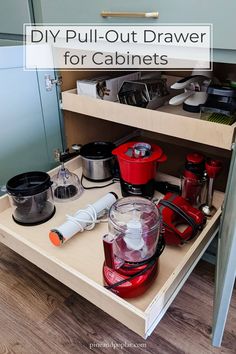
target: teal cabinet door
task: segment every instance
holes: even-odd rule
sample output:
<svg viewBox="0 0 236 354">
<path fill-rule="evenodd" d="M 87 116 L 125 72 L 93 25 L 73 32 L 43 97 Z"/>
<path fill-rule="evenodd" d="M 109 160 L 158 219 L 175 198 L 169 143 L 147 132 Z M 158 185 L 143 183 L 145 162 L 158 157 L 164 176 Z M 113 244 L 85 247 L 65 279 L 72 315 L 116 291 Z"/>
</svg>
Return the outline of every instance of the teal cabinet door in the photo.
<svg viewBox="0 0 236 354">
<path fill-rule="evenodd" d="M 0 7 L 0 33 L 7 34 L 13 34 L 22 35 L 23 33 L 23 23 L 30 23 L 31 21 L 30 10 L 30 1 L 26 0 L 1 0 Z"/>
<path fill-rule="evenodd" d="M 46 171 L 55 166 L 53 155 L 53 149 L 57 148 L 61 148 L 61 136 L 57 100 L 55 92 L 49 92 L 47 98 L 45 88 L 41 82 L 43 73 L 39 75 L 37 71 L 23 71 L 23 50 L 20 45 L 19 47 L 0 47 L 0 54 L 0 124 L 1 128 L 0 133 L 0 185 L 4 185 L 9 178 L 19 173 L 35 170 L 42 170 Z"/>
<path fill-rule="evenodd" d="M 235 24 L 236 4 L 236 0 L 228 0 L 224 3 L 220 0 L 180 0 L 176 1 L 170 0 L 116 0 L 66 0 L 33 0 L 36 22 L 57 23 L 110 23 L 114 22 L 118 23 L 122 22 L 131 23 L 137 22 L 154 23 L 212 23 L 214 27 L 214 48 L 221 49 L 236 49 Z M 103 11 L 124 11 L 135 12 L 142 11 L 148 12 L 159 11 L 159 19 L 138 19 L 102 18 L 100 14 Z"/>
</svg>

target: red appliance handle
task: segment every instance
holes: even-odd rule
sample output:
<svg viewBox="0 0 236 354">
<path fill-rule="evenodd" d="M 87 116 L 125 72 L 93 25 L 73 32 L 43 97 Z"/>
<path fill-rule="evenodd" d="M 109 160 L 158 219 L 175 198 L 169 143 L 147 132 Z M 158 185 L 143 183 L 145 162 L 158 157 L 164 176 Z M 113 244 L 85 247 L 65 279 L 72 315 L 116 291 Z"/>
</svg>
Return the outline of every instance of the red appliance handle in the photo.
<svg viewBox="0 0 236 354">
<path fill-rule="evenodd" d="M 167 161 L 167 155 L 166 155 L 163 153 L 159 159 L 157 161 L 158 163 L 162 163 L 166 161 Z"/>
<path fill-rule="evenodd" d="M 112 238 L 110 234 L 107 234 L 103 236 L 103 244 L 105 260 L 105 264 L 110 268 L 113 269 L 118 269 L 124 264 L 124 260 L 120 259 L 117 257 L 115 255 L 113 251 L 113 243 L 114 239 Z"/>
<path fill-rule="evenodd" d="M 105 260 L 106 265 L 110 268 L 115 269 L 115 262 L 113 250 L 113 243 L 111 239 L 109 238 L 109 234 L 107 234 L 103 236 L 103 244 Z"/>
<path fill-rule="evenodd" d="M 159 207 L 161 211 L 165 228 L 164 239 L 165 237 L 166 244 L 175 244 L 177 245 L 189 240 L 196 235 L 193 229 L 193 226 L 189 224 L 184 231 L 179 231 L 178 224 L 183 224 L 183 218 L 175 211 L 171 207 L 165 206 L 160 202 Z M 201 227 L 205 223 L 205 219 L 204 215 L 201 211 L 197 209 L 192 207 L 185 199 L 179 196 L 175 195 L 171 193 L 167 193 L 163 200 L 164 201 L 169 201 L 174 205 L 180 208 L 187 215 L 192 218 L 197 227 Z"/>
</svg>

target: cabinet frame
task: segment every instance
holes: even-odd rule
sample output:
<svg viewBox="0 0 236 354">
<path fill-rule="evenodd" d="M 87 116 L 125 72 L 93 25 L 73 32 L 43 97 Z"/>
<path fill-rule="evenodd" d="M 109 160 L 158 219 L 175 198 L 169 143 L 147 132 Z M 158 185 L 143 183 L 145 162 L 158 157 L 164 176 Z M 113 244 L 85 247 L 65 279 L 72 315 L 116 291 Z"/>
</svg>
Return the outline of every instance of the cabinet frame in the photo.
<svg viewBox="0 0 236 354">
<path fill-rule="evenodd" d="M 233 268 L 228 266 L 229 258 L 232 260 L 232 252 L 228 258 L 224 255 L 235 247 L 235 223 L 236 207 L 233 197 L 235 191 L 234 182 L 236 171 L 236 156 L 235 150 L 231 159 L 231 167 L 228 179 L 223 216 L 220 224 L 221 207 L 224 197 L 222 193 L 215 193 L 218 208 L 217 212 L 208 223 L 200 235 L 189 244 L 184 252 L 182 261 L 175 265 L 171 274 L 166 279 L 166 284 L 163 284 L 154 297 L 150 297 L 150 301 L 145 306 L 137 305 L 139 301 L 125 301 L 103 287 L 100 281 L 95 281 L 70 265 L 64 262 L 51 251 L 46 250 L 24 235 L 24 228 L 19 229 L 12 221 L 9 201 L 7 196 L 0 198 L 0 241 L 10 248 L 30 261 L 108 313 L 144 338 L 150 335 L 170 305 L 210 243 L 217 234 L 220 226 L 220 232 L 221 246 L 218 251 L 218 259 L 215 308 L 214 315 L 213 344 L 220 345 L 224 324 L 219 322 L 224 317 L 223 323 L 226 319 L 227 311 L 222 318 L 222 302 L 225 307 L 225 300 L 219 288 L 230 285 L 224 283 L 223 274 L 227 274 L 228 270 Z M 90 98 L 77 96 L 74 89 L 62 93 L 62 109 L 84 115 L 89 121 L 89 116 L 104 120 L 147 130 L 169 136 L 204 144 L 223 149 L 229 152 L 234 147 L 236 123 L 230 127 L 215 123 L 202 121 L 193 116 L 184 113 L 175 108 L 174 110 L 164 107 L 156 111 L 148 110 Z M 68 163 L 69 168 L 81 174 L 79 157 Z M 224 257 L 224 270 L 220 269 L 220 257 Z M 34 230 L 34 234 L 42 235 L 38 225 Z M 205 126 L 209 127 L 211 135 L 205 130 L 202 136 L 201 131 Z M 230 296 L 229 292 L 224 292 L 227 298 L 226 305 L 229 305 Z M 44 233 L 49 231 L 50 220 L 44 229 Z M 229 234 L 228 229 L 229 223 L 233 225 Z M 185 134 L 186 129 L 190 132 L 190 136 Z M 228 207 L 231 212 L 226 218 Z M 100 232 L 95 230 L 94 235 Z M 56 173 L 54 169 L 50 174 Z M 180 125 L 184 123 L 184 127 Z"/>
</svg>

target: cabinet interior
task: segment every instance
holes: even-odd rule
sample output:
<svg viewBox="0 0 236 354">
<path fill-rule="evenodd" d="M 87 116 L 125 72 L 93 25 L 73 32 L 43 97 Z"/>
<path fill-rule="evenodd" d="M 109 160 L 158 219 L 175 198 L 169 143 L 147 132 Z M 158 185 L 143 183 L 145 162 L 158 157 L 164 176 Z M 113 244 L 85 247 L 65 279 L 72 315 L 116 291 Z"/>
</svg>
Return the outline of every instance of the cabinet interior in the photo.
<svg viewBox="0 0 236 354">
<path fill-rule="evenodd" d="M 168 156 L 167 162 L 158 167 L 161 172 L 179 177 L 184 164 L 186 154 L 190 152 L 197 151 L 203 153 L 206 157 L 219 158 L 223 161 L 223 170 L 217 179 L 215 187 L 219 190 L 223 191 L 225 190 L 231 155 L 231 151 L 178 138 L 148 131 L 140 129 L 136 139 L 141 139 L 144 141 L 154 142 L 160 145 Z M 130 126 L 108 121 L 78 113 L 64 110 L 64 125 L 66 142 L 68 147 L 75 143 L 84 144 L 89 142 L 98 140 L 111 141 L 115 141 L 138 130 Z M 76 87 L 76 80 L 81 79 L 88 79 L 93 77 L 107 75 L 107 72 L 85 71 L 61 71 L 62 81 L 61 91 L 66 91 Z M 228 80 L 236 80 L 236 72 L 235 65 L 228 64 L 214 63 L 214 76 L 218 78 L 222 83 Z M 172 76 L 175 82 L 177 78 L 191 75 L 190 72 L 179 71 L 165 72 L 165 74 Z"/>
<path fill-rule="evenodd" d="M 218 231 L 224 194 L 216 190 L 213 202 L 217 209 L 215 215 L 207 221 L 206 225 L 196 238 L 179 248 L 168 246 L 159 261 L 158 281 L 153 284 L 144 296 L 125 300 L 106 290 L 103 285 L 102 269 L 104 258 L 101 236 L 108 232 L 106 223 L 101 223 L 92 230 L 76 236 L 61 248 L 52 246 L 48 239 L 48 231 L 65 222 L 65 207 L 64 203 L 58 203 L 56 215 L 46 223 L 34 227 L 34 237 L 32 238 L 32 228 L 24 228 L 13 221 L 9 200 L 7 195 L 0 199 L 0 238 L 1 242 L 15 251 L 87 299 L 144 338 L 151 334 L 153 330 L 158 323 L 195 266 L 206 250 Z M 219 177 L 217 183 L 217 188 L 224 190 L 226 182 L 231 151 L 189 141 L 171 136 L 152 132 L 149 126 L 149 131 L 142 129 L 136 138 L 148 141 L 153 141 L 160 145 L 168 156 L 168 161 L 160 166 L 160 171 L 173 175 L 179 176 L 184 164 L 185 155 L 191 151 L 197 150 L 208 156 L 221 158 L 224 162 L 224 170 Z M 64 112 L 65 133 L 68 147 L 75 142 L 84 144 L 92 140 L 116 140 L 133 132 L 137 132 L 134 121 L 133 127 L 115 123 L 107 118 L 100 119 L 68 111 Z M 111 187 L 97 190 L 95 195 L 94 190 L 89 190 L 82 194 L 79 204 L 79 208 L 113 190 L 121 198 L 120 184 L 116 183 Z M 97 72 L 63 72 L 63 91 L 68 90 L 75 87 L 77 78 L 96 76 Z M 77 158 L 68 162 L 67 167 L 81 177 L 82 172 L 81 159 Z M 77 201 L 67 202 L 66 214 L 73 215 L 78 209 Z M 168 175 L 162 175 L 163 179 L 175 184 L 178 183 L 177 179 Z M 129 112 L 144 112 L 149 110 L 135 109 Z M 116 114 L 116 102 L 114 105 L 113 119 Z M 156 191 L 156 197 L 161 198 L 160 194 Z M 57 168 L 49 173 L 55 174 Z M 156 114 L 153 121 L 155 125 Z M 121 121 L 126 123 L 126 119 Z"/>
</svg>

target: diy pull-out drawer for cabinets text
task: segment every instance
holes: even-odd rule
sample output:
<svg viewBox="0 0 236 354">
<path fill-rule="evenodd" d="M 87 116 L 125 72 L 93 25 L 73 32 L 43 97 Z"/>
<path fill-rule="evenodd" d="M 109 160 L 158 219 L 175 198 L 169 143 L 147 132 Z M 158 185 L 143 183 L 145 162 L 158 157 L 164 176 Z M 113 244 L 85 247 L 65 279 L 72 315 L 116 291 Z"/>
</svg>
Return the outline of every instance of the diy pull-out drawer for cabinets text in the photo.
<svg viewBox="0 0 236 354">
<path fill-rule="evenodd" d="M 132 299 L 126 300 L 119 297 L 103 287 L 102 268 L 104 260 L 102 237 L 108 231 L 106 222 L 99 224 L 91 231 L 87 231 L 76 235 L 69 241 L 61 247 L 56 247 L 51 244 L 48 236 L 49 230 L 64 222 L 66 213 L 72 215 L 78 210 L 93 202 L 112 190 L 120 196 L 120 187 L 118 183 L 103 189 L 85 191 L 79 200 L 66 203 L 66 209 L 64 203 L 56 204 L 56 214 L 52 219 L 41 225 L 29 227 L 20 226 L 13 221 L 8 195 L 0 198 L 0 241 L 4 244 L 36 265 L 124 324 L 132 330 L 145 338 L 150 335 L 187 278 L 217 232 L 224 193 L 216 192 L 214 196 L 214 204 L 218 209 L 216 213 L 207 223 L 203 231 L 195 239 L 181 247 L 166 247 L 159 260 L 159 269 L 157 277 L 154 283 L 143 296 Z M 81 176 L 82 171 L 79 157 L 67 163 L 68 168 Z M 159 174 L 159 179 L 163 179 L 171 182 L 178 183 L 177 178 Z M 156 197 L 161 197 L 157 192 Z"/>
</svg>

